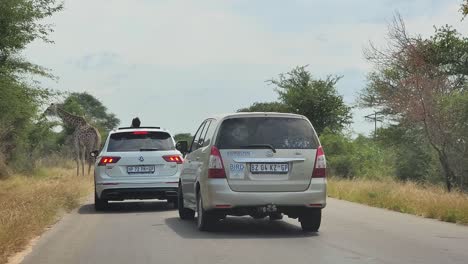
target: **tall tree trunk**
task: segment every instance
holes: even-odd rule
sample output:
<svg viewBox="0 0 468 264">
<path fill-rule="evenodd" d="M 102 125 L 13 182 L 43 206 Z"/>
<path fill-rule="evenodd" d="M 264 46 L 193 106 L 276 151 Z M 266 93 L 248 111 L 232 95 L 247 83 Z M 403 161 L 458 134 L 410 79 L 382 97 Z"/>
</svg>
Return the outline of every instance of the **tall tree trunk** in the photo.
<svg viewBox="0 0 468 264">
<path fill-rule="evenodd" d="M 455 175 L 453 171 L 450 166 L 449 161 L 447 156 L 443 150 L 439 151 L 438 152 L 439 159 L 443 169 L 445 176 L 447 191 L 450 192 L 451 192 L 453 185 L 452 187 L 452 182 L 455 177 Z"/>
</svg>

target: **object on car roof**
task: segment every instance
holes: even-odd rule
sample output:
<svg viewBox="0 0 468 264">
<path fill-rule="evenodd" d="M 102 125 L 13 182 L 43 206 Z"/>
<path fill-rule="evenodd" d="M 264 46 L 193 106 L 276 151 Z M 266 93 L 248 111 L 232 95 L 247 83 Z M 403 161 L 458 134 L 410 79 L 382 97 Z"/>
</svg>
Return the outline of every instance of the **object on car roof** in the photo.
<svg viewBox="0 0 468 264">
<path fill-rule="evenodd" d="M 135 128 L 139 128 L 141 123 L 140 119 L 137 117 L 135 117 L 132 121 L 131 127 Z"/>
</svg>

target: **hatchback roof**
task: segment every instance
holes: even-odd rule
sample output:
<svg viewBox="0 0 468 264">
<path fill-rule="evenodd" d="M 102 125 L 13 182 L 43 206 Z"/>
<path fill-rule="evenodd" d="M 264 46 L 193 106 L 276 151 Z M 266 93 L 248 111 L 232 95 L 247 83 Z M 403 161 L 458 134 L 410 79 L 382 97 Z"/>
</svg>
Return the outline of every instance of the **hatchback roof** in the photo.
<svg viewBox="0 0 468 264">
<path fill-rule="evenodd" d="M 297 114 L 290 113 L 270 112 L 239 112 L 237 113 L 233 113 L 219 114 L 211 116 L 210 117 L 210 118 L 221 119 L 235 117 L 246 117 L 253 116 L 251 117 L 266 116 L 283 117 L 302 118 L 306 118 L 305 116 Z"/>
<path fill-rule="evenodd" d="M 118 130 L 135 129 L 160 129 L 160 127 L 122 127 L 118 128 Z"/>
</svg>

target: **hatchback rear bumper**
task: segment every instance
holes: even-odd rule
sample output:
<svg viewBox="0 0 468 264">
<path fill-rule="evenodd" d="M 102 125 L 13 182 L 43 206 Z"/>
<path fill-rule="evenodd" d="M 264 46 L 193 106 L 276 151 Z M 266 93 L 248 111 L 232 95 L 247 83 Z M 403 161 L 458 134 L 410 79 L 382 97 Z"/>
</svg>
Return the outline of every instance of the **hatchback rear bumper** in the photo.
<svg viewBox="0 0 468 264">
<path fill-rule="evenodd" d="M 206 190 L 202 190 L 204 206 L 206 210 L 224 208 L 249 207 L 271 205 L 291 207 L 297 206 L 315 208 L 324 208 L 326 205 L 326 179 L 320 178 L 313 179 L 308 189 L 302 192 L 236 192 L 231 190 L 226 179 L 209 179 L 205 186 L 201 186 Z"/>
</svg>

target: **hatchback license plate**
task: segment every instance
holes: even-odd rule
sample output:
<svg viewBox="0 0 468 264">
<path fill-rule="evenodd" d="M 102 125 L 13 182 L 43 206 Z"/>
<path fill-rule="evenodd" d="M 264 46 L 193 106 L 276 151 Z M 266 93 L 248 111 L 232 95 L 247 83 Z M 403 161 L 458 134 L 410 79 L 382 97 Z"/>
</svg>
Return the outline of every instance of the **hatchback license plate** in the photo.
<svg viewBox="0 0 468 264">
<path fill-rule="evenodd" d="M 129 174 L 144 173 L 154 173 L 155 171 L 155 166 L 148 166 L 141 165 L 137 166 L 129 166 L 127 167 L 127 171 Z"/>
<path fill-rule="evenodd" d="M 251 173 L 256 174 L 284 174 L 289 172 L 289 164 L 287 163 L 253 163 L 250 165 L 250 169 Z"/>
</svg>

